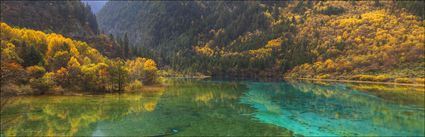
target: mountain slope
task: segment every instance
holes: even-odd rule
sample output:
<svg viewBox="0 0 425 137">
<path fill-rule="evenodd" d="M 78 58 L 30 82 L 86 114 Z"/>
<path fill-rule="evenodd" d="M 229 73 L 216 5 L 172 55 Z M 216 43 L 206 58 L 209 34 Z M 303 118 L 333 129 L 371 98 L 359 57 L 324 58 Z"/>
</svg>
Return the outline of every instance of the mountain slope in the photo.
<svg viewBox="0 0 425 137">
<path fill-rule="evenodd" d="M 424 57 L 424 28 L 421 16 L 422 11 L 414 9 L 422 5 L 395 1 L 300 1 L 266 2 L 251 1 L 245 2 L 198 2 L 159 2 L 155 1 L 123 2 L 107 2 L 98 17 L 100 28 L 106 32 L 116 35 L 128 34 L 132 44 L 149 53 L 141 55 L 158 59 L 161 66 L 183 71 L 204 73 L 214 75 L 258 76 L 279 77 L 285 72 L 287 77 L 328 78 L 339 78 L 343 79 L 356 78 L 360 75 L 366 75 L 386 77 L 383 81 L 391 80 L 401 77 L 423 77 Z"/>
<path fill-rule="evenodd" d="M 92 12 L 90 11 L 90 7 L 86 5 L 79 1 L 1 1 L 1 20 L 6 23 L 16 26 L 29 28 L 46 31 L 47 32 L 54 32 L 63 34 L 70 37 L 77 38 L 82 38 L 88 36 L 92 36 L 98 33 L 98 28 L 96 18 Z"/>
<path fill-rule="evenodd" d="M 214 49 L 230 49 L 236 52 L 240 52 L 258 48 L 265 45 L 269 39 L 270 40 L 282 34 L 274 36 L 261 36 L 260 41 L 249 41 L 249 46 L 241 46 L 241 40 L 243 35 L 262 35 L 263 31 L 272 31 L 272 29 L 270 17 L 263 13 L 268 10 L 272 10 L 275 3 L 245 2 L 226 2 L 222 1 L 216 2 L 211 1 L 203 2 L 198 1 L 194 2 L 190 1 L 176 2 L 140 1 L 123 2 L 119 1 L 112 1 L 107 3 L 98 15 L 99 25 L 104 32 L 116 35 L 121 35 L 128 33 L 129 38 L 133 45 L 141 47 L 146 51 L 150 51 L 154 54 L 143 54 L 157 59 L 162 66 L 169 66 L 174 69 L 196 71 L 207 73 L 219 72 L 228 68 L 222 61 L 216 61 L 214 70 L 206 70 L 212 65 L 212 60 L 207 61 L 203 60 L 199 60 L 196 56 L 202 56 L 195 51 L 195 47 L 206 47 Z M 249 69 L 258 69 L 254 64 L 246 63 L 242 60 L 234 62 L 239 66 L 233 70 L 245 68 Z M 283 27 L 273 29 L 277 29 L 287 30 Z M 266 64 L 274 64 L 274 61 L 272 61 Z M 220 54 L 218 50 L 213 54 Z M 249 58 L 242 59 L 248 62 Z M 239 38 L 239 42 L 234 41 Z M 277 3 L 282 5 L 286 3 Z M 222 60 L 218 58 L 216 60 Z"/>
<path fill-rule="evenodd" d="M 413 15 L 403 8 L 396 8 L 397 4 L 390 1 L 383 1 L 378 4 L 371 2 L 360 2 L 352 3 L 339 1 L 337 2 L 323 2 L 315 4 L 314 7 L 301 14 L 288 11 L 284 11 L 285 14 L 300 17 L 299 20 L 305 22 L 297 26 L 297 39 L 309 39 L 313 46 L 310 47 L 310 51 L 316 58 L 314 62 L 301 65 L 291 70 L 286 76 L 293 77 L 316 78 L 349 79 L 379 81 L 389 81 L 395 78 L 406 78 L 425 77 L 425 73 L 423 69 L 425 65 L 424 45 L 425 41 L 425 31 L 423 21 L 421 21 L 421 17 Z M 325 11 L 331 9 L 343 9 L 343 13 L 334 12 L 330 15 L 314 13 L 317 11 Z"/>
<path fill-rule="evenodd" d="M 57 33 L 78 40 L 84 41 L 93 46 L 103 54 L 109 57 L 120 57 L 120 47 L 112 40 L 108 36 L 104 35 L 98 31 L 98 27 L 95 15 L 91 12 L 91 8 L 90 6 L 79 1 L 1 1 L 1 21 L 5 22 L 12 26 L 29 28 L 32 29 L 40 30 L 47 33 Z"/>
</svg>

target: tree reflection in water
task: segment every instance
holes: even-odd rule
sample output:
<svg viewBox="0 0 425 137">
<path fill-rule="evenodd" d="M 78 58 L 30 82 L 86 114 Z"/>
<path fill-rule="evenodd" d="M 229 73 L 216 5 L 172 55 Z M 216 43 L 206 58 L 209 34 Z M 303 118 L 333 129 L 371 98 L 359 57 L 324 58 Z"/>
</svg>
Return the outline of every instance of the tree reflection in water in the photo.
<svg viewBox="0 0 425 137">
<path fill-rule="evenodd" d="M 72 136 L 80 134 L 82 132 L 92 132 L 90 128 L 91 124 L 104 120 L 119 120 L 123 117 L 131 113 L 142 112 L 148 112 L 153 111 L 163 91 L 160 91 L 155 93 L 119 94 L 114 94 L 87 96 L 49 96 L 27 97 L 17 97 L 11 98 L 12 102 L 8 103 L 5 107 L 1 117 L 2 127 L 2 134 L 9 136 Z M 87 130 L 80 130 L 82 129 L 89 129 Z"/>
<path fill-rule="evenodd" d="M 72 136 L 99 136 L 103 135 L 114 136 L 154 136 L 169 135 L 173 134 L 181 136 L 257 136 L 290 135 L 290 131 L 285 129 L 271 124 L 261 123 L 251 118 L 251 114 L 255 111 L 248 105 L 239 103 L 239 97 L 247 90 L 246 86 L 238 82 L 220 81 L 205 81 L 181 79 L 177 80 L 168 81 L 168 86 L 161 92 L 152 93 L 116 94 L 110 94 L 94 96 L 52 96 L 30 97 L 17 97 L 14 102 L 8 105 L 2 113 L 2 123 L 6 118 L 13 121 L 2 125 L 1 134 L 6 135 L 39 136 L 57 136 L 61 135 Z"/>
</svg>

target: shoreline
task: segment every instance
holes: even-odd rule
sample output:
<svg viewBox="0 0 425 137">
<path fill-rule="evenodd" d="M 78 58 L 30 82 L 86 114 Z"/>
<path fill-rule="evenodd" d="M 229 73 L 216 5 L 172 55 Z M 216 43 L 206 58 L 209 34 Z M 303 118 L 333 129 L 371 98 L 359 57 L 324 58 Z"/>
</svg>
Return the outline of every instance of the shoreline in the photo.
<svg viewBox="0 0 425 137">
<path fill-rule="evenodd" d="M 183 79 L 187 78 L 198 79 L 205 79 L 213 77 L 211 76 L 164 76 L 164 78 L 178 78 Z"/>
<path fill-rule="evenodd" d="M 119 94 L 132 93 L 143 92 L 147 93 L 154 92 L 161 90 L 167 87 L 169 85 L 162 84 L 160 85 L 153 85 L 143 86 L 140 90 L 136 91 L 131 91 L 113 92 L 93 92 L 75 91 L 69 91 L 61 93 L 51 93 L 47 92 L 43 94 L 17 94 L 11 95 L 13 94 L 0 95 L 0 98 L 16 97 L 23 96 L 92 96 L 110 94 Z"/>
<path fill-rule="evenodd" d="M 336 82 L 349 83 L 359 83 L 372 84 L 376 84 L 393 85 L 406 86 L 421 87 L 425 87 L 425 84 L 406 83 L 388 82 L 383 82 L 369 81 L 351 80 L 346 80 L 328 79 L 323 79 L 305 78 L 294 78 L 284 77 L 284 80 L 288 80 L 292 79 L 299 80 L 316 81 Z"/>
<path fill-rule="evenodd" d="M 424 84 L 414 83 L 407 83 L 387 82 L 368 81 L 352 80 L 347 80 L 329 79 L 325 79 L 305 78 L 300 78 L 282 77 L 284 78 L 280 80 L 286 81 L 291 80 L 315 81 L 333 82 L 348 83 L 356 83 L 371 84 L 392 85 L 399 86 L 403 86 L 418 87 L 425 88 L 425 82 Z M 38 95 L 36 94 L 27 94 L 7 95 L 1 95 L 2 99 L 4 97 L 25 96 L 41 96 L 45 95 L 54 96 L 90 96 L 107 94 L 114 93 L 118 93 L 116 92 L 88 92 L 74 91 L 70 91 L 72 92 L 58 93 L 47 93 Z M 126 93 L 147 92 L 153 92 L 162 89 L 170 85 L 165 84 L 162 84 L 158 85 L 154 85 L 144 86 L 141 90 L 137 91 L 126 91 L 120 93 Z M 204 76 L 200 77 L 164 77 L 167 78 L 186 78 L 204 80 L 202 79 L 213 78 L 210 76 Z"/>
</svg>

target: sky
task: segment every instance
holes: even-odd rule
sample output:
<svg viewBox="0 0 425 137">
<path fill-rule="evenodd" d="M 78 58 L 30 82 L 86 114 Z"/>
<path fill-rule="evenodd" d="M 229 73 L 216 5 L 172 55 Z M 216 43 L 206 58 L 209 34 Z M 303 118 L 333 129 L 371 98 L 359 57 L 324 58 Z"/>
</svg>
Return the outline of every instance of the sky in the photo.
<svg viewBox="0 0 425 137">
<path fill-rule="evenodd" d="M 107 0 L 82 0 L 82 2 L 87 3 L 91 6 L 92 12 L 96 14 L 100 11 L 102 7 L 106 4 Z"/>
</svg>

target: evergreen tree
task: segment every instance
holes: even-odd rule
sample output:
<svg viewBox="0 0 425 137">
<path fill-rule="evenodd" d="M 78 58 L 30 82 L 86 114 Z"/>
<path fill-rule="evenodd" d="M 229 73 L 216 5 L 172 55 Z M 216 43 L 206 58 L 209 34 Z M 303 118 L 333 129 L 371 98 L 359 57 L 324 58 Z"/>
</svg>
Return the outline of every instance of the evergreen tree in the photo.
<svg viewBox="0 0 425 137">
<path fill-rule="evenodd" d="M 124 50 L 124 58 L 129 58 L 129 49 L 130 51 L 129 46 L 129 40 L 127 34 L 128 33 L 125 33 L 123 42 Z"/>
<path fill-rule="evenodd" d="M 125 61 L 120 59 L 119 59 L 111 63 L 110 66 L 110 68 L 108 70 L 110 75 L 110 79 L 112 86 L 112 90 L 116 91 L 121 92 L 124 90 L 125 83 L 127 82 L 128 75 L 126 69 L 124 68 L 125 66 Z"/>
<path fill-rule="evenodd" d="M 30 66 L 36 65 L 40 62 L 42 61 L 42 54 L 38 51 L 34 45 L 28 45 L 24 42 L 20 51 L 20 55 L 23 60 L 24 61 L 22 65 L 25 67 Z"/>
</svg>

